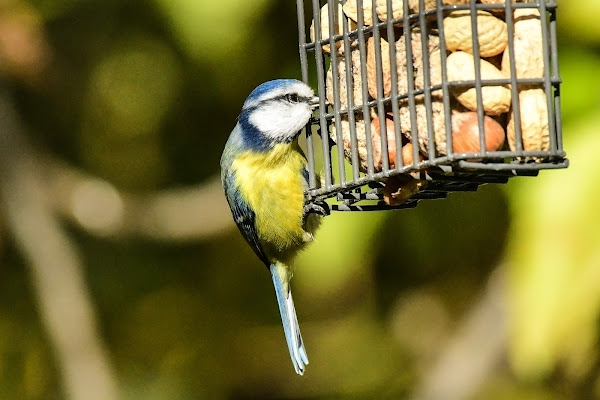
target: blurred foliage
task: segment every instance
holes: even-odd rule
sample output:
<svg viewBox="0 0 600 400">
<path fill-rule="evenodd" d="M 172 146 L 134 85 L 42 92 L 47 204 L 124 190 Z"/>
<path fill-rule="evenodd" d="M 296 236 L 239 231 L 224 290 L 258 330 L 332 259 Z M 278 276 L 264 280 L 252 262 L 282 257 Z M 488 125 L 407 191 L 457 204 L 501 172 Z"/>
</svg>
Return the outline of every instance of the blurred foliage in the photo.
<svg viewBox="0 0 600 400">
<path fill-rule="evenodd" d="M 417 209 L 385 213 L 338 213 L 328 217 L 313 246 L 299 257 L 294 281 L 296 302 L 311 363 L 304 378 L 298 378 L 290 365 L 269 276 L 235 229 L 202 241 L 175 244 L 93 237 L 71 226 L 69 232 L 82 252 L 87 283 L 99 317 L 99 328 L 113 364 L 124 399 L 361 398 L 405 398 L 414 391 L 484 291 L 491 272 L 502 267 L 507 276 L 509 338 L 506 363 L 499 362 L 474 398 L 544 400 L 600 397 L 599 313 L 600 301 L 599 165 L 595 161 L 600 145 L 596 131 L 600 125 L 600 10 L 597 0 L 560 1 L 558 12 L 565 148 L 573 166 L 563 171 L 543 171 L 538 178 L 515 178 L 505 187 L 487 185 L 476 194 L 451 194 L 447 200 L 421 203 Z M 36 145 L 123 189 L 139 191 L 199 184 L 218 173 L 220 153 L 246 96 L 258 83 L 277 77 L 300 77 L 295 1 L 278 0 L 167 1 L 5 0 L 0 5 L 0 70 Z M 0 224 L 2 259 L 0 271 L 0 399 L 64 399 L 55 353 L 41 322 L 29 274 L 8 233 Z M 200 206 L 195 212 L 209 214 L 211 210 Z M 24 45 L 10 47 L 11 37 Z"/>
<path fill-rule="evenodd" d="M 520 182 L 511 186 L 512 192 L 514 221 L 508 254 L 511 262 L 512 294 L 511 314 L 514 324 L 512 357 L 516 371 L 521 374 L 538 378 L 551 372 L 558 362 L 564 360 L 565 372 L 577 378 L 584 377 L 595 364 L 593 356 L 598 336 L 598 320 L 600 309 L 600 239 L 595 225 L 589 221 L 600 221 L 600 211 L 597 206 L 600 201 L 600 190 L 598 186 L 588 183 L 600 181 L 600 169 L 595 167 L 595 154 L 600 145 L 596 131 L 600 123 L 600 115 L 594 114 L 573 124 L 577 135 L 567 137 L 565 145 L 573 162 L 568 171 L 558 171 L 551 176 L 546 174 L 527 184 Z"/>
</svg>

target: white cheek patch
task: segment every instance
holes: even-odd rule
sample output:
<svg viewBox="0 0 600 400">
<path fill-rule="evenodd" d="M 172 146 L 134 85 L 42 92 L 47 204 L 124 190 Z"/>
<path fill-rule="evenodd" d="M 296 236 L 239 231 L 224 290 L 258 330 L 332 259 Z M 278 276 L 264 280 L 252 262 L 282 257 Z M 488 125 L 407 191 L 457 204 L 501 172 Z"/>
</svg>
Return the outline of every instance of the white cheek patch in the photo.
<svg viewBox="0 0 600 400">
<path fill-rule="evenodd" d="M 297 132 L 305 126 L 309 119 L 312 113 L 308 105 L 303 103 L 291 104 L 284 101 L 275 100 L 258 107 L 250 115 L 249 120 L 255 127 L 265 135 L 270 138 L 277 141 L 287 141 L 296 136 Z"/>
</svg>

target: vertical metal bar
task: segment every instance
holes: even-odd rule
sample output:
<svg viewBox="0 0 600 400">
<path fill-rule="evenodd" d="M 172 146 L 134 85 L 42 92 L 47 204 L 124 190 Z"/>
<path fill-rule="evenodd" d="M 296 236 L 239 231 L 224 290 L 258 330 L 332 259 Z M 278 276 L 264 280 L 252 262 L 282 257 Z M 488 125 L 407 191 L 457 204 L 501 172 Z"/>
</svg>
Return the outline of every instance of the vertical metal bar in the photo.
<svg viewBox="0 0 600 400">
<path fill-rule="evenodd" d="M 550 45 L 551 45 L 552 75 L 553 81 L 560 81 L 560 76 L 557 45 L 556 28 L 556 4 L 554 1 L 550 1 L 547 8 L 551 8 L 550 15 Z M 560 83 L 554 83 L 554 114 L 555 116 L 554 121 L 556 125 L 556 137 L 557 141 L 556 145 L 556 149 L 552 148 L 552 151 L 561 152 L 563 151 L 562 136 L 562 131 L 560 89 Z"/>
<path fill-rule="evenodd" d="M 452 155 L 453 153 L 452 122 L 450 104 L 450 94 L 448 86 L 446 55 L 447 49 L 446 49 L 444 28 L 443 23 L 443 19 L 442 0 L 437 0 L 436 8 L 437 6 L 437 24 L 438 28 L 441 58 L 441 72 L 442 88 L 444 112 L 444 120 L 446 139 L 446 155 Z"/>
<path fill-rule="evenodd" d="M 346 67 L 346 75 L 345 73 L 347 96 L 347 115 L 349 127 L 350 143 L 350 150 L 353 179 L 353 183 L 357 183 L 360 177 L 357 136 L 356 133 L 356 120 L 354 110 L 354 86 L 352 70 L 354 66 L 353 67 L 351 52 L 351 44 L 349 38 L 349 28 L 347 18 L 344 18 L 343 23 L 343 28 L 344 52 Z M 338 141 L 340 140 L 341 136 L 338 136 Z"/>
<path fill-rule="evenodd" d="M 523 156 L 523 150 L 520 108 L 519 89 L 517 79 L 514 44 L 514 10 L 511 4 L 508 1 L 505 5 L 505 21 L 507 26 L 508 44 L 510 75 L 511 94 L 512 102 L 513 123 L 515 147 L 516 156 L 519 157 Z"/>
<path fill-rule="evenodd" d="M 546 99 L 549 134 L 551 154 L 556 156 L 556 149 L 557 145 L 555 124 L 552 119 L 553 115 L 553 103 L 552 88 L 550 80 L 550 70 L 549 66 L 550 60 L 549 50 L 550 44 L 547 19 L 548 17 L 545 0 L 540 0 L 539 5 L 540 21 L 542 32 L 543 53 L 544 67 L 544 90 Z"/>
<path fill-rule="evenodd" d="M 482 90 L 481 65 L 480 53 L 478 35 L 478 26 L 477 22 L 478 18 L 477 10 L 475 0 L 471 0 L 470 5 L 471 23 L 474 65 L 476 98 L 477 102 L 477 111 L 480 146 L 480 152 L 484 157 L 487 153 L 484 126 L 484 116 Z"/>
<path fill-rule="evenodd" d="M 341 19 L 343 15 L 336 15 L 338 11 L 337 2 L 329 1 L 328 4 L 329 33 L 330 56 L 330 66 L 332 73 L 333 88 L 328 88 L 333 90 L 333 106 L 334 118 L 333 123 L 335 124 L 336 132 L 338 161 L 338 176 L 343 186 L 346 180 L 345 176 L 343 146 L 343 138 L 340 143 L 339 139 L 341 135 L 340 110 L 340 96 L 338 68 L 339 63 L 338 59 L 337 48 L 334 38 L 336 34 L 335 30 L 338 26 L 336 16 Z M 322 135 L 322 139 L 325 140 L 324 135 Z M 327 140 L 329 140 L 329 135 L 327 135 Z"/>
<path fill-rule="evenodd" d="M 299 44 L 299 48 L 302 79 L 304 83 L 308 84 L 308 66 L 306 44 L 306 40 L 304 8 L 304 4 L 303 0 L 297 0 L 297 12 L 298 22 Z"/>
<path fill-rule="evenodd" d="M 318 87 L 320 102 L 319 108 L 320 112 L 319 119 L 322 145 L 324 178 L 325 189 L 330 190 L 332 186 L 332 181 L 331 164 L 327 125 L 326 114 L 324 82 L 325 81 L 324 72 L 324 61 L 322 45 L 320 42 L 321 34 L 320 5 L 318 0 L 312 0 L 313 10 L 315 45 L 315 57 L 317 68 Z"/>
<path fill-rule="evenodd" d="M 382 61 L 380 27 L 376 22 L 376 15 L 375 13 L 377 0 L 372 0 L 372 7 L 373 13 L 372 17 L 374 22 L 373 33 L 373 44 L 375 47 L 376 75 L 377 107 L 377 111 L 379 120 L 380 134 L 380 146 L 382 165 L 382 170 L 387 174 L 389 170 L 389 155 L 387 141 L 387 122 L 385 116 L 385 112 L 383 100 L 385 96 L 383 88 L 382 76 L 383 72 Z M 388 20 L 392 18 L 392 16 L 388 14 Z"/>
<path fill-rule="evenodd" d="M 397 62 L 396 43 L 392 15 L 393 17 L 392 1 L 387 1 L 387 12 L 388 18 L 386 22 L 387 35 L 388 39 L 391 81 L 391 105 L 393 117 L 396 149 L 396 157 L 395 170 L 401 169 L 404 164 L 402 156 L 402 135 L 400 123 L 398 96 L 398 79 Z M 416 161 L 413 161 L 413 165 L 416 165 Z"/>
<path fill-rule="evenodd" d="M 421 38 L 423 78 L 423 92 L 426 117 L 428 144 L 428 155 L 429 159 L 434 159 L 436 156 L 436 150 L 434 134 L 434 130 L 432 112 L 432 105 L 429 55 L 429 40 L 425 15 L 425 5 L 424 0 L 419 0 L 419 22 L 421 33 Z"/>
<path fill-rule="evenodd" d="M 306 39 L 304 7 L 304 0 L 297 0 L 298 33 L 299 35 L 299 47 L 301 70 L 302 79 L 304 83 L 308 84 L 308 56 L 306 48 Z M 314 151 L 313 142 L 313 138 L 311 130 L 312 125 L 308 125 L 305 129 L 306 142 L 307 146 L 307 159 L 309 175 L 309 189 L 316 189 L 316 171 Z"/>
<path fill-rule="evenodd" d="M 374 171 L 373 153 L 371 134 L 370 111 L 367 99 L 368 99 L 369 94 L 368 94 L 366 65 L 365 32 L 363 9 L 363 0 L 357 0 L 358 18 L 358 44 L 360 55 L 360 59 L 361 63 L 360 68 L 362 88 L 362 104 L 363 118 L 365 125 L 365 132 L 367 155 L 367 175 L 370 181 L 373 177 Z"/>
<path fill-rule="evenodd" d="M 414 73 L 414 69 L 412 49 L 412 30 L 410 26 L 408 1 L 403 1 L 403 26 L 404 30 L 407 64 L 407 89 L 410 117 L 410 123 L 411 141 L 413 148 L 413 160 L 418 159 L 419 149 L 417 118 L 415 100 Z"/>
</svg>

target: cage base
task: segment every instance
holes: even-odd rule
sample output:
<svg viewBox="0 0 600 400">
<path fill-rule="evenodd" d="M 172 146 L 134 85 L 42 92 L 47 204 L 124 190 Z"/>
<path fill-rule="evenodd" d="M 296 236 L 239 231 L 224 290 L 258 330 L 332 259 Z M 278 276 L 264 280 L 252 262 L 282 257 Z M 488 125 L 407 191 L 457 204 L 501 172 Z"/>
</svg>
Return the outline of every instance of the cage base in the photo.
<svg viewBox="0 0 600 400">
<path fill-rule="evenodd" d="M 372 182 L 362 186 L 369 188 L 362 192 L 360 187 L 342 190 L 336 194 L 337 204 L 331 204 L 331 211 L 378 211 L 415 208 L 420 200 L 430 200 L 445 199 L 450 192 L 476 192 L 480 186 L 486 184 L 506 184 L 510 178 L 518 176 L 536 177 L 542 169 L 563 169 L 568 167 L 569 159 L 564 158 L 559 161 L 548 163 L 521 163 L 517 164 L 505 163 L 485 163 L 465 161 L 459 161 L 450 165 L 441 165 L 417 172 L 419 180 L 427 181 L 425 188 L 415 193 L 401 204 L 397 205 L 390 205 L 385 203 L 383 195 L 385 186 L 384 180 Z M 414 175 L 401 174 L 408 177 L 414 178 Z M 397 176 L 390 173 L 390 177 Z M 487 173 L 481 173 L 484 169 Z"/>
</svg>

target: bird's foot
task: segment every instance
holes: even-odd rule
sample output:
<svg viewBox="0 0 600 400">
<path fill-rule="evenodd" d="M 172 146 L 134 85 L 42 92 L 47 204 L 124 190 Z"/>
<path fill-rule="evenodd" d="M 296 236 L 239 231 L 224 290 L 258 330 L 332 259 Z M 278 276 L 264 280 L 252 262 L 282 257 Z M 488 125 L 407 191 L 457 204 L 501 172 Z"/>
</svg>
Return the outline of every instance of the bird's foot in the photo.
<svg viewBox="0 0 600 400">
<path fill-rule="evenodd" d="M 330 214 L 330 210 L 329 206 L 326 202 L 322 201 L 318 201 L 320 202 L 309 202 L 305 203 L 303 211 L 304 211 L 304 215 L 306 216 L 311 213 L 318 214 L 324 216 L 326 216 Z"/>
<path fill-rule="evenodd" d="M 305 231 L 307 230 L 307 225 L 309 218 L 310 214 L 317 214 L 322 216 L 326 216 L 330 214 L 330 209 L 328 204 L 324 202 L 305 202 L 303 210 L 303 215 L 302 226 Z M 311 238 L 305 238 L 305 241 L 309 241 L 313 239 L 311 234 Z"/>
</svg>

